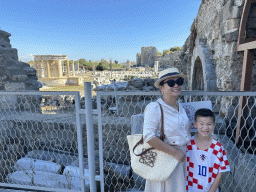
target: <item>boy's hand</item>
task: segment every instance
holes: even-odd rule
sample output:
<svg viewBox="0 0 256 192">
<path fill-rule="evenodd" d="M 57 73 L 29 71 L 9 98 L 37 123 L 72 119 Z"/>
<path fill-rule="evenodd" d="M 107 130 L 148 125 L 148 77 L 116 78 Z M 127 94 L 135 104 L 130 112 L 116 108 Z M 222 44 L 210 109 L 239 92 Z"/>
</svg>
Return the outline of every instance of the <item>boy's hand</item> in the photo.
<svg viewBox="0 0 256 192">
<path fill-rule="evenodd" d="M 186 158 L 185 152 L 184 154 L 181 150 L 177 150 L 176 155 L 175 153 L 174 158 L 176 158 L 179 162 L 180 163 L 185 162 Z"/>
</svg>

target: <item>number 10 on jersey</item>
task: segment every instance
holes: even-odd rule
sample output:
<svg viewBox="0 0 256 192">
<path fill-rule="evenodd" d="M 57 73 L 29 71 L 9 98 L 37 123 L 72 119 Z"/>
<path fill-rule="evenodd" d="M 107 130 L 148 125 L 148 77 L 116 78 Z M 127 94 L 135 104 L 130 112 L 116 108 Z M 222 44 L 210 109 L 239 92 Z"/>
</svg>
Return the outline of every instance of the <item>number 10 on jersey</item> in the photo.
<svg viewBox="0 0 256 192">
<path fill-rule="evenodd" d="M 206 177 L 207 167 L 205 166 L 198 165 L 199 169 L 199 171 L 198 175 L 201 175 Z"/>
</svg>

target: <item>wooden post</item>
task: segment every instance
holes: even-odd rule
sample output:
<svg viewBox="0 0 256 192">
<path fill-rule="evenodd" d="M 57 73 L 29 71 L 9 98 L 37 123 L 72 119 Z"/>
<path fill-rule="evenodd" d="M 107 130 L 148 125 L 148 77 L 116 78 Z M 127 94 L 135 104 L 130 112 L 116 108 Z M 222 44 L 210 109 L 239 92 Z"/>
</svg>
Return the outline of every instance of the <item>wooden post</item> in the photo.
<svg viewBox="0 0 256 192">
<path fill-rule="evenodd" d="M 253 50 L 249 50 L 248 49 L 244 50 L 244 55 L 242 73 L 242 77 L 241 82 L 240 91 L 250 91 L 252 78 L 253 63 L 254 59 L 254 54 Z M 245 106 L 247 97 L 243 97 L 243 95 L 240 99 L 240 103 L 238 111 L 238 122 L 236 130 L 236 142 L 239 142 L 239 138 L 241 137 L 244 138 L 246 134 L 246 123 L 245 119 L 247 118 L 249 109 L 248 110 L 248 106 Z M 240 136 L 240 132 L 241 130 L 241 134 Z"/>
</svg>

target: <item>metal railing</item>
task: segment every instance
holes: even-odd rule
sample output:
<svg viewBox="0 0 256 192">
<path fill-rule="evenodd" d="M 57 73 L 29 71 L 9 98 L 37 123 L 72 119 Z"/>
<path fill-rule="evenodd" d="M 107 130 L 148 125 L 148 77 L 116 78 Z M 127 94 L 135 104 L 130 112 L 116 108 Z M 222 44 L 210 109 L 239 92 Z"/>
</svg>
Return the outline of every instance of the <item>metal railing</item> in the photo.
<svg viewBox="0 0 256 192">
<path fill-rule="evenodd" d="M 1 157 L 0 164 L 0 186 L 5 187 L 12 187 L 22 189 L 69 192 L 74 191 L 85 191 L 89 186 L 89 182 L 83 178 L 80 178 L 79 172 L 84 174 L 83 165 L 88 166 L 83 159 L 84 155 L 83 142 L 82 138 L 83 134 L 80 116 L 80 97 L 78 92 L 0 92 L 0 136 L 1 148 L 0 153 Z"/>
</svg>

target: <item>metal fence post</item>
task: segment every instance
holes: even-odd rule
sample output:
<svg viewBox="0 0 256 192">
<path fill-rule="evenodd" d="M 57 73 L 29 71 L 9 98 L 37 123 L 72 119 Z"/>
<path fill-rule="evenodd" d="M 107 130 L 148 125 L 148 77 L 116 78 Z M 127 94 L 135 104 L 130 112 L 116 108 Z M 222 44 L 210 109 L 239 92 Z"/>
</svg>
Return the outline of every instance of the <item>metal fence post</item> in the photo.
<svg viewBox="0 0 256 192">
<path fill-rule="evenodd" d="M 83 133 L 81 125 L 80 117 L 79 113 L 80 105 L 80 98 L 79 91 L 75 96 L 75 102 L 76 114 L 77 132 L 78 144 L 79 162 L 79 166 L 80 178 L 83 178 L 84 176 L 84 164 L 83 147 L 83 140 L 82 133 Z M 85 184 L 84 179 L 81 179 L 81 190 L 84 191 L 85 191 Z"/>
<path fill-rule="evenodd" d="M 90 190 L 91 192 L 95 192 L 96 190 L 95 171 L 95 161 L 94 142 L 94 131 L 93 126 L 92 107 L 92 103 L 91 86 L 91 82 L 84 82 L 84 89 L 86 114 L 86 124 L 87 140 L 88 156 L 89 172 Z"/>
</svg>

